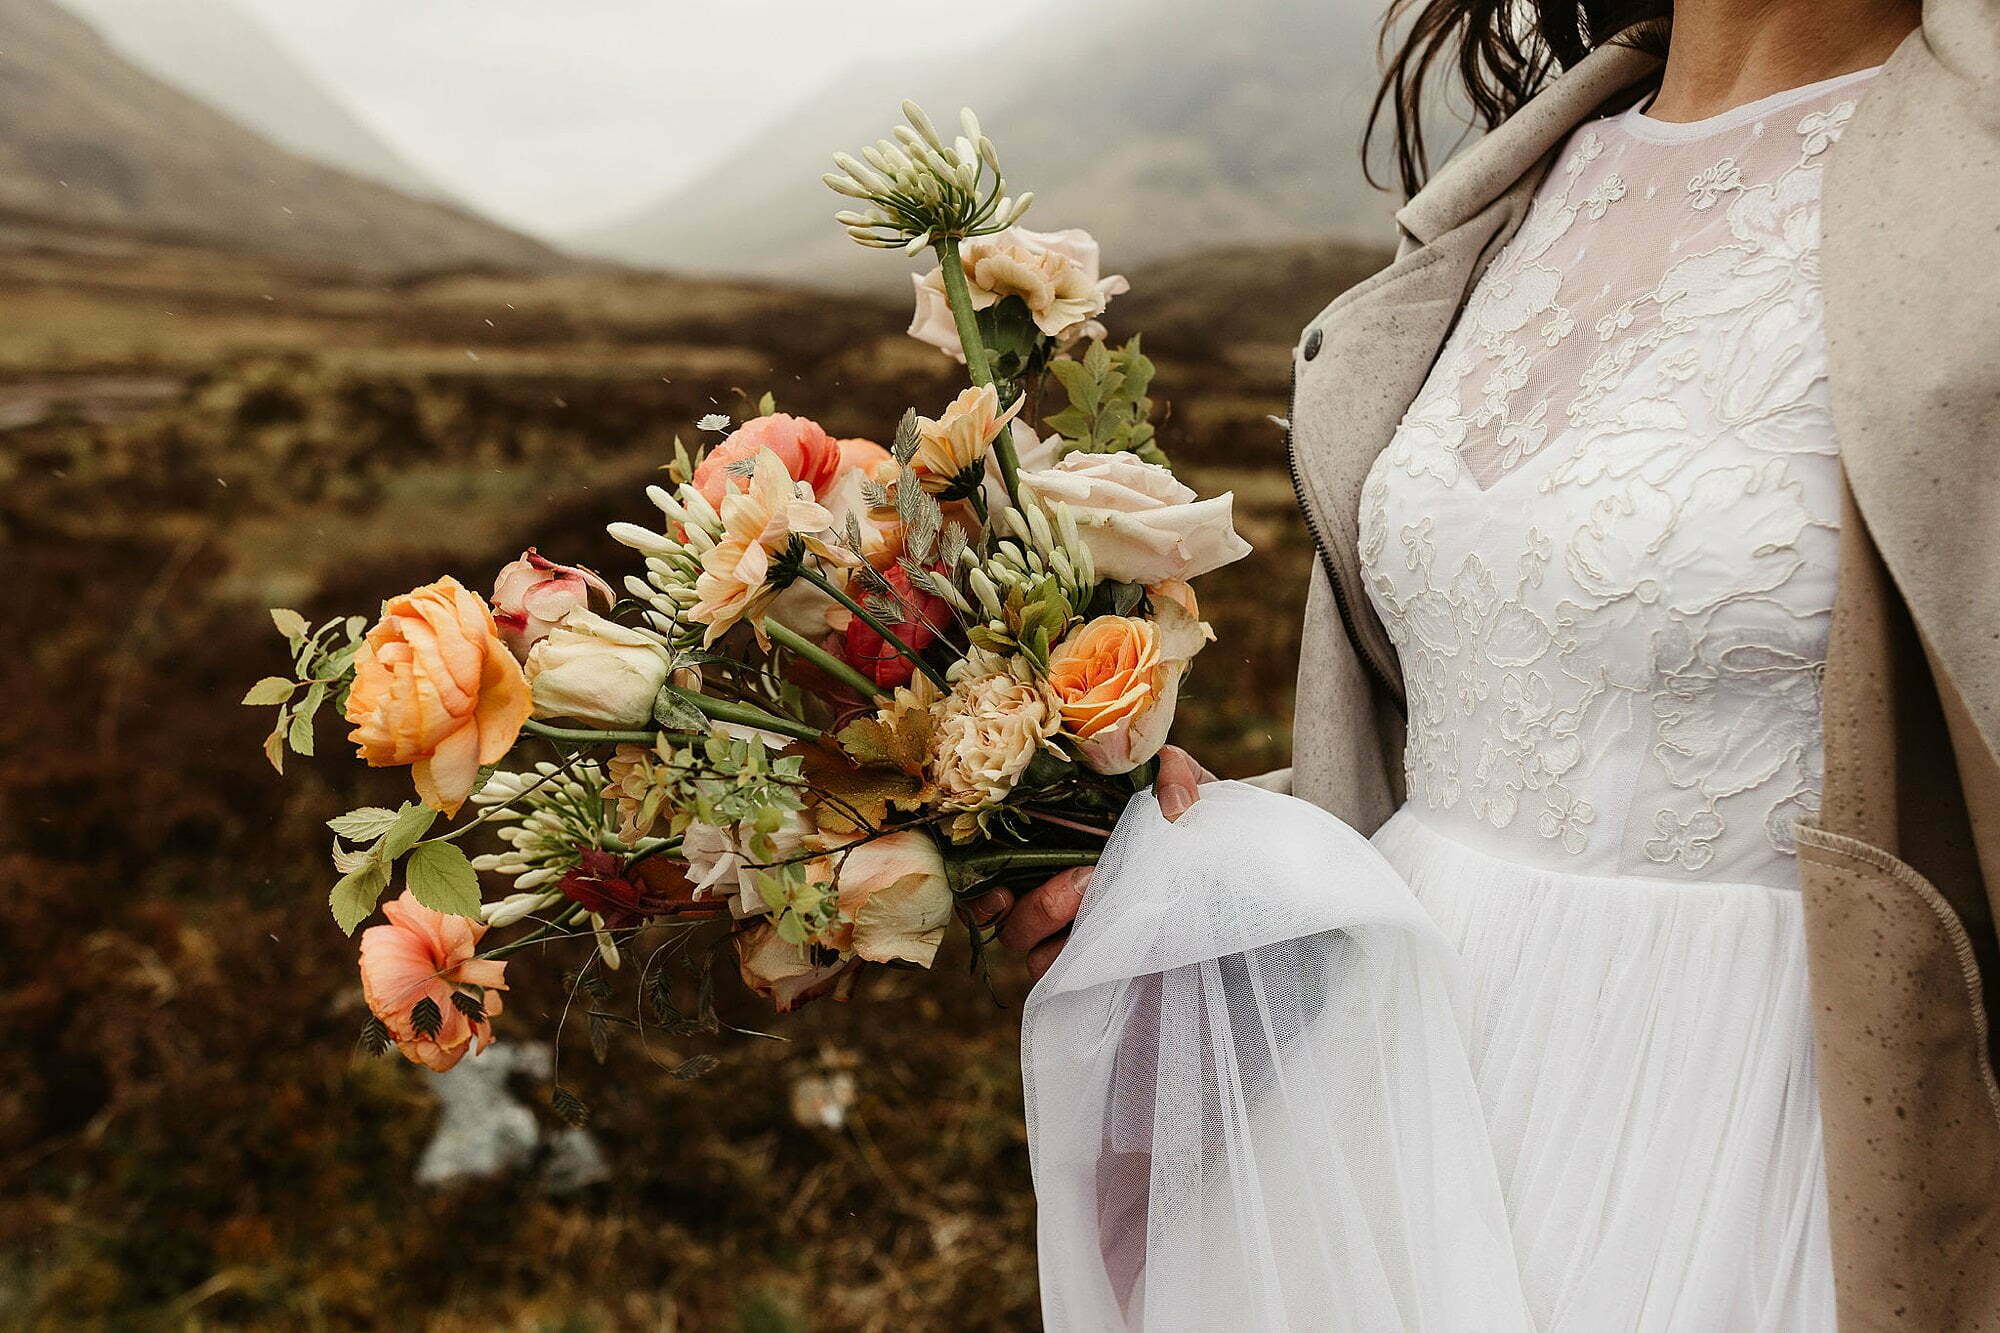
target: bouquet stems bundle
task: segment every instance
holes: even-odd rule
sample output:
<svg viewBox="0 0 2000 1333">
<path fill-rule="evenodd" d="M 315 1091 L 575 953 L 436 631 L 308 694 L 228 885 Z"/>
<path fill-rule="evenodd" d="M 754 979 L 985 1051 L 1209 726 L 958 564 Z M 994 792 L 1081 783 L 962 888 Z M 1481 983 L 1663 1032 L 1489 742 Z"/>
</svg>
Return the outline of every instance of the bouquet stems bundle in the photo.
<svg viewBox="0 0 2000 1333">
<path fill-rule="evenodd" d="M 749 421 L 711 416 L 696 424 L 713 444 L 676 450 L 665 485 L 648 488 L 656 519 L 609 528 L 635 559 L 620 584 L 528 549 L 481 596 L 449 576 L 388 600 L 372 626 L 356 616 L 314 628 L 289 610 L 272 613 L 292 650 L 294 673 L 258 682 L 244 702 L 279 707 L 267 754 L 312 753 L 314 715 L 331 702 L 364 762 L 410 768 L 417 798 L 396 809 L 362 808 L 334 818 L 332 914 L 349 933 L 379 912 L 359 943 L 369 1042 L 440 1070 L 491 1041 L 510 958 L 532 943 L 591 940 L 575 984 L 600 988 L 651 931 L 639 981 L 656 1018 L 711 1029 L 714 957 L 728 949 L 745 983 L 781 1010 L 849 990 L 865 966 L 928 967 L 971 893 L 1094 860 L 1129 796 L 1148 782 L 1189 663 L 1209 638 L 1190 580 L 1248 553 L 1233 528 L 1229 495 L 1202 499 L 1175 478 L 1153 435 L 1148 363 L 1136 340 L 1114 350 L 1097 320 L 1126 280 L 1100 274 L 1096 242 L 1079 230 L 1039 233 L 1017 225 L 1033 198 L 1006 194 L 995 149 L 969 111 L 951 143 L 909 103 L 906 123 L 824 179 L 856 205 L 836 218 L 860 244 L 936 258 L 914 280 L 912 333 L 964 364 L 969 386 L 931 417 L 908 410 L 883 443 L 839 438 L 765 399 Z M 1032 424 L 1030 406 L 1061 393 L 1061 406 Z"/>
</svg>

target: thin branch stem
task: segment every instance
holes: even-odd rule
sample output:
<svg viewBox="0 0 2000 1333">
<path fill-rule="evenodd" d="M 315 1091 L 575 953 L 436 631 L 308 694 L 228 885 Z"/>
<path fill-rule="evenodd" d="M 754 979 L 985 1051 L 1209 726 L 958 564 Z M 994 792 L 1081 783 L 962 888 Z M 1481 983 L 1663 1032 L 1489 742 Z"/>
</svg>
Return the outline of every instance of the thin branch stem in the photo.
<svg viewBox="0 0 2000 1333">
<path fill-rule="evenodd" d="M 831 596 L 858 617 L 889 645 L 908 659 L 941 689 L 949 690 L 949 685 L 942 671 L 926 661 L 898 635 L 845 591 L 817 571 L 810 568 L 801 568 L 800 575 Z"/>
<path fill-rule="evenodd" d="M 767 618 L 762 623 L 762 628 L 767 636 L 828 675 L 857 691 L 865 698 L 879 698 L 885 691 L 854 668 L 778 621 Z"/>
</svg>

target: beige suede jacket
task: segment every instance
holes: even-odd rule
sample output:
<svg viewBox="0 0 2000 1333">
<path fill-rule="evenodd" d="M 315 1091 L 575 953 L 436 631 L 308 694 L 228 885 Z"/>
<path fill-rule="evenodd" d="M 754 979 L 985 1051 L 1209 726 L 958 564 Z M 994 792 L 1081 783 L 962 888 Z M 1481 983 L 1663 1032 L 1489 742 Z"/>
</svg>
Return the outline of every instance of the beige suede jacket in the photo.
<svg viewBox="0 0 2000 1333">
<path fill-rule="evenodd" d="M 1993 1073 L 2000 962 L 1994 903 L 2000 888 L 2000 219 L 2000 0 L 1928 0 L 1921 25 L 1870 84 L 1825 170 L 1822 261 L 1833 408 L 1847 489 L 1839 582 L 1823 696 L 1826 770 L 1821 821 L 1799 837 L 1841 1323 L 1848 1329 L 2000 1328 L 2000 1092 Z M 1362 591 L 1356 528 L 1362 482 L 1424 381 L 1474 282 L 1517 226 L 1558 145 L 1575 125 L 1658 73 L 1657 59 L 1615 42 L 1595 52 L 1449 166 L 1398 213 L 1402 250 L 1390 267 L 1342 294 L 1309 325 L 1296 349 L 1291 470 L 1319 555 L 1305 621 L 1292 768 L 1267 779 L 1371 832 L 1402 799 L 1402 688 L 1396 655 Z"/>
</svg>

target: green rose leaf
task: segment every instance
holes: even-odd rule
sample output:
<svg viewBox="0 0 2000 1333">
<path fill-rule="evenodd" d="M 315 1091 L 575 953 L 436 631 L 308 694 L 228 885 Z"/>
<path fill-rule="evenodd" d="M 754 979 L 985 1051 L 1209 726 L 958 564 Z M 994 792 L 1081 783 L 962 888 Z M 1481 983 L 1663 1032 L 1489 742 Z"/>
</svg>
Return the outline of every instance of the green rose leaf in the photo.
<svg viewBox="0 0 2000 1333">
<path fill-rule="evenodd" d="M 260 680 L 246 693 L 241 702 L 244 706 L 267 706 L 286 702 L 298 687 L 296 682 L 281 677 L 271 676 Z"/>
<path fill-rule="evenodd" d="M 398 812 L 380 807 L 361 807 L 326 821 L 327 827 L 341 837 L 350 841 L 367 843 L 377 841 L 389 832 L 398 819 Z"/>
<path fill-rule="evenodd" d="M 303 642 L 307 635 L 308 625 L 304 617 L 294 610 L 282 608 L 271 608 L 270 613 L 272 621 L 278 632 L 295 645 Z"/>
<path fill-rule="evenodd" d="M 351 935 L 357 926 L 373 912 L 382 892 L 390 881 L 387 864 L 374 859 L 366 865 L 342 877 L 334 886 L 330 896 L 330 906 L 337 924 L 344 933 Z"/>
<path fill-rule="evenodd" d="M 393 861 L 414 846 L 435 820 L 437 812 L 425 806 L 417 804 L 405 804 L 396 813 L 395 821 L 384 836 L 381 846 L 382 855 L 385 862 Z"/>
<path fill-rule="evenodd" d="M 421 845 L 412 852 L 406 867 L 406 881 L 411 892 L 421 904 L 443 913 L 478 919 L 481 903 L 478 877 L 466 856 L 455 844 L 434 842 Z"/>
</svg>

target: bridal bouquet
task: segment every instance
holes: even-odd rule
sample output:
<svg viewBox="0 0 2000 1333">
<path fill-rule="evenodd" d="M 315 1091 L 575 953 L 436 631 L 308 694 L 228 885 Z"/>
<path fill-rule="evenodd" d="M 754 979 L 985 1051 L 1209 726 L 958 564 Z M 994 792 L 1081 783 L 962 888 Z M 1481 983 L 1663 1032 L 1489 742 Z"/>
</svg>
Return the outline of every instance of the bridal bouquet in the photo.
<svg viewBox="0 0 2000 1333">
<path fill-rule="evenodd" d="M 975 886 L 1091 861 L 1165 740 L 1187 666 L 1210 637 L 1189 580 L 1245 555 L 1227 495 L 1203 500 L 1174 477 L 1155 439 L 1139 341 L 1111 349 L 1097 318 L 1126 281 L 1099 275 L 1096 242 L 1079 230 L 1040 234 L 1017 226 L 1033 196 L 1006 197 L 995 151 L 969 110 L 949 143 L 913 103 L 906 124 L 824 179 L 857 206 L 837 219 L 864 246 L 935 254 L 937 266 L 915 278 L 914 335 L 964 363 L 969 387 L 928 416 L 906 411 L 884 445 L 840 438 L 763 400 L 754 419 L 703 418 L 712 446 L 677 452 L 648 494 L 658 518 L 608 529 L 636 558 L 620 585 L 531 549 L 496 573 L 487 598 L 449 576 L 389 599 L 372 625 L 359 616 L 312 627 L 294 611 L 273 611 L 296 671 L 253 686 L 244 703 L 279 708 L 267 757 L 313 753 L 315 715 L 330 702 L 367 765 L 409 767 L 417 800 L 332 818 L 333 918 L 359 938 L 368 1044 L 441 1071 L 490 1041 L 507 987 L 507 958 L 532 944 L 589 939 L 571 981 L 597 1001 L 627 957 L 639 960 L 633 1017 L 588 1004 L 598 1058 L 613 1025 L 713 1032 L 715 951 L 729 949 L 745 983 L 782 1010 L 849 989 L 864 966 L 928 967 Z"/>
</svg>

